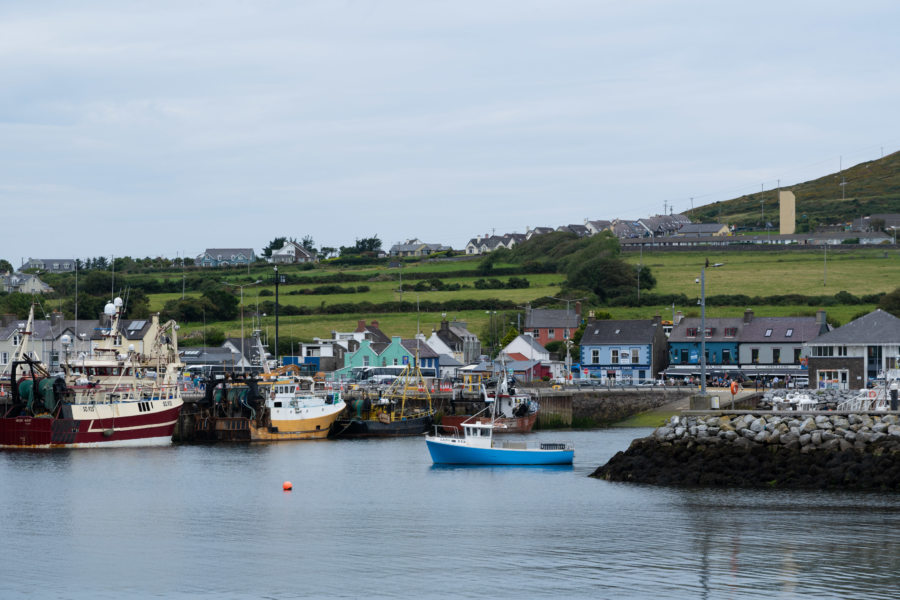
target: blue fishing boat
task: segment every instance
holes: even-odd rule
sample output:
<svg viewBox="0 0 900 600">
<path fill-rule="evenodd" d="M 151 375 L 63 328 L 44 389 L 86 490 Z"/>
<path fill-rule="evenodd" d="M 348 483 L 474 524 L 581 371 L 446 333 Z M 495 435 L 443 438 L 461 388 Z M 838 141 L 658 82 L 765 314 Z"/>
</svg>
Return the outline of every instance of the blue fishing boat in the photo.
<svg viewBox="0 0 900 600">
<path fill-rule="evenodd" d="M 574 457 L 574 445 L 570 442 L 550 442 L 509 440 L 495 441 L 493 437 L 494 430 L 498 426 L 495 419 L 486 422 L 476 419 L 477 414 L 461 424 L 462 434 L 457 427 L 435 426 L 435 434 L 426 436 L 426 443 L 434 464 L 503 465 L 561 465 L 572 464 Z"/>
</svg>

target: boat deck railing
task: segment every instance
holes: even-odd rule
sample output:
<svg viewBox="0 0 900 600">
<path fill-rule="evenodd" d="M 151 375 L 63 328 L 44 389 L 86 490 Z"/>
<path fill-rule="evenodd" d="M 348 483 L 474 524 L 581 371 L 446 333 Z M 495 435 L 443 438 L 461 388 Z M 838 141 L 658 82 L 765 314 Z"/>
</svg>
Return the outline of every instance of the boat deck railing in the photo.
<svg viewBox="0 0 900 600">
<path fill-rule="evenodd" d="M 509 440 L 498 441 L 494 440 L 493 448 L 524 450 L 543 450 L 548 451 L 552 450 L 565 451 L 569 451 L 574 450 L 574 443 L 569 441 L 561 442 L 543 442 L 539 441 Z"/>
</svg>

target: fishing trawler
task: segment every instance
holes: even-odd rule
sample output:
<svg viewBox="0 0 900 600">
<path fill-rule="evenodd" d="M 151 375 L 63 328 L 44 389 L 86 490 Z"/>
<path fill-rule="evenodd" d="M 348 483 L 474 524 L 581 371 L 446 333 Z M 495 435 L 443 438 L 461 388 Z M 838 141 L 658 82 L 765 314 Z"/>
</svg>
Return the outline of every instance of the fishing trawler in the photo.
<svg viewBox="0 0 900 600">
<path fill-rule="evenodd" d="M 493 433 L 526 433 L 531 432 L 537 420 L 539 409 L 539 403 L 528 394 L 516 390 L 514 383 L 509 381 L 505 371 L 490 387 L 479 381 L 478 386 L 484 407 L 489 407 L 493 402 L 496 407 L 495 427 Z M 473 414 L 445 414 L 441 417 L 440 424 L 453 428 L 460 428 L 464 422 L 472 422 Z M 490 419 L 482 408 L 476 420 L 486 421 Z"/>
<path fill-rule="evenodd" d="M 339 438 L 368 437 L 386 437 L 420 435 L 428 431 L 433 423 L 434 411 L 427 383 L 418 365 L 418 359 L 413 359 L 393 382 L 384 393 L 372 400 L 367 396 L 356 398 L 349 403 L 348 408 L 349 415 L 339 419 L 334 424 L 332 436 Z"/>
<path fill-rule="evenodd" d="M 295 365 L 286 365 L 273 370 L 269 369 L 265 351 L 257 330 L 253 334 L 263 370 L 262 375 L 234 373 L 217 377 L 207 382 L 205 395 L 199 414 L 194 417 L 197 438 L 208 441 L 242 441 L 246 442 L 323 439 L 327 437 L 332 425 L 346 407 L 339 391 L 320 390 L 313 378 L 302 376 Z"/>
<path fill-rule="evenodd" d="M 316 393 L 316 383 L 312 378 L 295 375 L 277 377 L 259 386 L 265 398 L 259 418 L 250 420 L 249 426 L 250 440 L 255 441 L 265 441 L 322 439 L 327 437 L 332 424 L 339 416 L 346 406 L 339 392 Z"/>
<path fill-rule="evenodd" d="M 133 346 L 123 348 L 119 326 L 124 302 L 117 298 L 104 307 L 104 314 L 109 325 L 101 331 L 103 338 L 91 354 L 81 353 L 70 360 L 68 355 L 61 365 L 63 373 L 51 374 L 46 366 L 29 354 L 28 345 L 34 322 L 34 310 L 32 306 L 21 344 L 11 365 L 9 389 L 10 401 L 0 421 L 0 448 L 70 448 L 169 445 L 183 404 L 178 379 L 183 365 L 179 359 L 177 341 L 177 326 L 173 320 L 160 326 L 158 315 L 154 315 L 146 337 L 153 341 L 144 353 L 135 352 Z"/>
</svg>

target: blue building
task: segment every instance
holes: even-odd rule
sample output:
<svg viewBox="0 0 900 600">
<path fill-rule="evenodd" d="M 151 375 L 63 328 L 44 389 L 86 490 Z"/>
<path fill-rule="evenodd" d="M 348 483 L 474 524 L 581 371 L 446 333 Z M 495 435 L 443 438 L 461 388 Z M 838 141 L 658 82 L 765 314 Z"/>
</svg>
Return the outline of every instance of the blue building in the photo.
<svg viewBox="0 0 900 600">
<path fill-rule="evenodd" d="M 654 380 L 666 366 L 666 338 L 659 316 L 651 320 L 590 320 L 586 325 L 580 346 L 582 376 L 599 379 L 605 382 L 634 384 Z"/>
<path fill-rule="evenodd" d="M 708 376 L 726 375 L 739 370 L 739 345 L 742 329 L 745 324 L 741 317 L 734 318 L 706 318 L 706 330 L 705 339 L 707 372 Z M 673 329 L 668 340 L 669 350 L 667 375 L 674 377 L 698 376 L 700 372 L 701 329 L 701 318 L 683 318 Z"/>
</svg>

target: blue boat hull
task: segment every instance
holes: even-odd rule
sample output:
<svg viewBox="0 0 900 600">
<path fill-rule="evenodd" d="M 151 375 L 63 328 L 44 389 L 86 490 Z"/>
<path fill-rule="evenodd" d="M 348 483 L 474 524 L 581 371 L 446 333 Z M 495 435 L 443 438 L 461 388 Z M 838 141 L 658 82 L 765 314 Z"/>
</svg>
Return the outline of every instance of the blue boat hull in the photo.
<svg viewBox="0 0 900 600">
<path fill-rule="evenodd" d="M 556 450 L 481 448 L 468 447 L 460 445 L 443 443 L 426 439 L 426 443 L 434 463 L 439 464 L 503 465 L 546 465 L 573 464 L 574 450 Z"/>
</svg>

